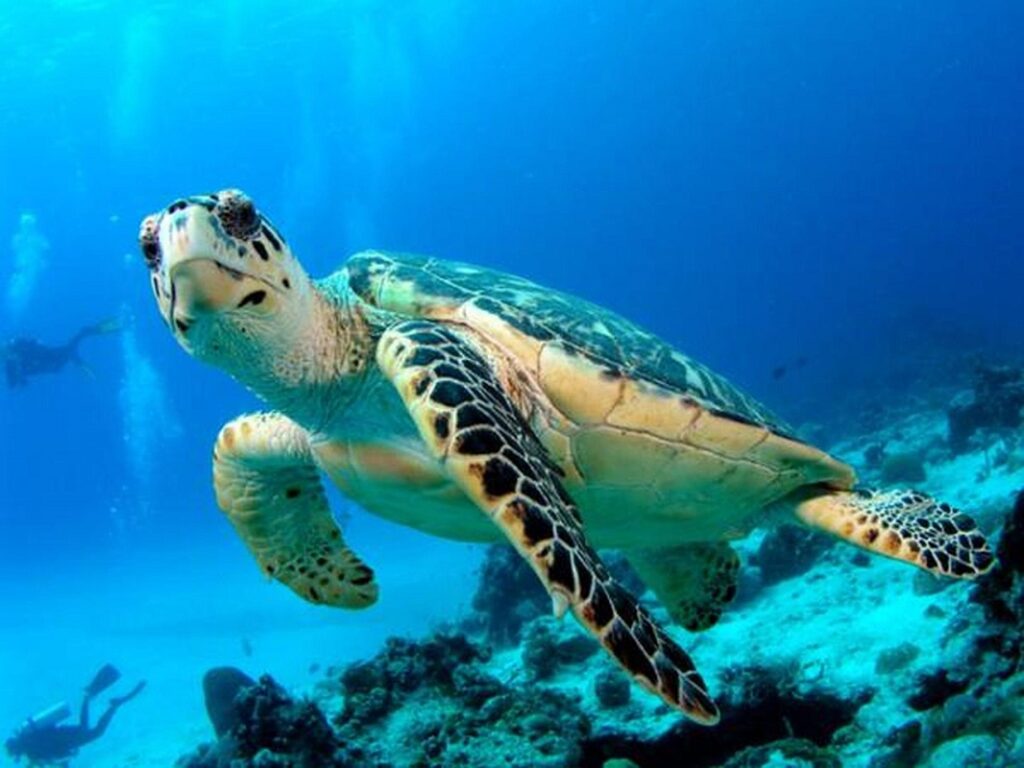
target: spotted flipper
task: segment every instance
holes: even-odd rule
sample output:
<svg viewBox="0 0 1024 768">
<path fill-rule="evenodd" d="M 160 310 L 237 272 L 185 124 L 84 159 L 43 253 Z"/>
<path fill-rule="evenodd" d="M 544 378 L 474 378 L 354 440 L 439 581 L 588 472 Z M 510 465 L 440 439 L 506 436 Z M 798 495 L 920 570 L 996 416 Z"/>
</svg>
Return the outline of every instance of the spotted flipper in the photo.
<svg viewBox="0 0 1024 768">
<path fill-rule="evenodd" d="M 672 547 L 631 550 L 627 553 L 628 560 L 648 587 L 652 590 L 678 624 L 691 632 L 704 631 L 717 623 L 726 605 L 735 597 L 739 564 L 738 555 L 728 543 L 696 543 Z"/>
<path fill-rule="evenodd" d="M 466 338 L 447 326 L 423 321 L 408 321 L 386 331 L 378 346 L 377 362 L 399 391 L 424 440 L 469 498 L 495 522 L 538 575 L 551 595 L 558 615 L 570 608 L 579 621 L 635 680 L 696 721 L 709 725 L 718 721 L 718 711 L 690 658 L 620 584 L 615 582 L 584 537 L 580 514 L 560 482 L 560 472 L 550 461 L 485 358 Z"/>
<path fill-rule="evenodd" d="M 379 591 L 372 571 L 348 548 L 329 508 L 305 431 L 282 415 L 272 413 L 241 416 L 222 428 L 215 445 L 213 471 L 217 502 L 264 572 L 310 602 L 348 608 L 362 608 L 375 603 Z"/>
<path fill-rule="evenodd" d="M 938 502 L 917 491 L 832 491 L 824 490 L 805 492 L 796 502 L 795 511 L 798 518 L 807 525 L 829 532 L 848 542 L 891 558 L 902 560 L 939 575 L 970 579 L 985 573 L 995 562 L 987 542 L 972 518 L 947 504 Z"/>
</svg>

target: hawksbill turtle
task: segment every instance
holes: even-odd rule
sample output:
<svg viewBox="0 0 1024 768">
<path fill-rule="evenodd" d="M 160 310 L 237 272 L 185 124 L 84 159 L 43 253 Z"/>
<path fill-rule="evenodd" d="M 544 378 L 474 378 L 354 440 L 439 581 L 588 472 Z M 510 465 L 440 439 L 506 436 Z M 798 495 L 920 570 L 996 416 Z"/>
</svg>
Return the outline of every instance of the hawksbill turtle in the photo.
<svg viewBox="0 0 1024 768">
<path fill-rule="evenodd" d="M 141 222 L 140 242 L 158 308 L 177 342 L 194 357 L 226 370 L 270 405 L 268 412 L 244 415 L 225 425 L 216 440 L 212 469 L 217 503 L 266 574 L 313 603 L 352 608 L 369 607 L 379 596 L 374 573 L 348 546 L 326 500 L 321 478 L 324 473 L 344 494 L 375 514 L 433 535 L 472 543 L 506 539 L 529 564 L 552 596 L 555 614 L 572 614 L 632 678 L 695 721 L 713 725 L 720 715 L 690 657 L 635 598 L 610 576 L 597 551 L 619 549 L 677 623 L 694 632 L 712 626 L 735 593 L 739 561 L 730 543 L 760 525 L 788 519 L 943 576 L 972 578 L 990 569 L 994 558 L 972 518 L 915 490 L 860 491 L 851 467 L 803 441 L 767 409 L 708 369 L 611 311 L 504 273 L 415 255 L 369 251 L 353 255 L 336 273 L 317 281 L 308 276 L 279 232 L 242 191 L 230 190 L 178 200 Z"/>
</svg>

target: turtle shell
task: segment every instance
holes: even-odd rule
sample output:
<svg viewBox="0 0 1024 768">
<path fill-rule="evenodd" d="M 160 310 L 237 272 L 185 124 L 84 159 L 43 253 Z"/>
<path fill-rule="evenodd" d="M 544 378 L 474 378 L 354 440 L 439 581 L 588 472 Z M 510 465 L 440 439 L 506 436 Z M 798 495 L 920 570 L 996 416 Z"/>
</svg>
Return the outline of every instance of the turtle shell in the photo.
<svg viewBox="0 0 1024 768">
<path fill-rule="evenodd" d="M 467 304 L 504 322 L 522 334 L 541 343 L 554 343 L 599 365 L 605 377 L 645 381 L 690 398 L 704 408 L 744 422 L 768 427 L 778 434 L 789 435 L 790 429 L 762 405 L 698 362 L 678 352 L 657 337 L 611 311 L 571 295 L 548 289 L 519 277 L 471 265 L 408 254 L 373 252 L 358 253 L 346 264 L 351 286 L 364 301 L 381 308 L 409 316 L 449 319 Z"/>
<path fill-rule="evenodd" d="M 745 534 L 746 525 L 735 526 L 736 520 L 810 482 L 848 488 L 853 482 L 852 469 L 795 437 L 787 426 L 762 405 L 701 364 L 681 354 L 659 338 L 609 310 L 518 277 L 475 266 L 414 255 L 373 252 L 358 253 L 345 264 L 350 288 L 369 305 L 402 315 L 458 323 L 515 360 L 531 384 L 522 388 L 516 376 L 505 377 L 542 441 L 566 473 L 567 483 L 583 508 L 656 508 L 665 518 L 708 518 L 708 511 L 722 511 L 714 530 L 694 530 L 693 540 Z M 629 513 L 614 521 L 606 514 L 601 518 L 613 526 L 631 524 Z"/>
</svg>

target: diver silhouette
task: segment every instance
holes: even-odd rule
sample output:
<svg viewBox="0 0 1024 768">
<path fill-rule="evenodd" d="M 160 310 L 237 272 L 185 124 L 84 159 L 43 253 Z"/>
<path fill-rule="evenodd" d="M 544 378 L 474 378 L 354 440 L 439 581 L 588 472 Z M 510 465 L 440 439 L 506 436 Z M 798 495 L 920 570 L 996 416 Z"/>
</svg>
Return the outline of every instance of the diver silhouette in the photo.
<svg viewBox="0 0 1024 768">
<path fill-rule="evenodd" d="M 33 376 L 59 373 L 68 363 L 74 363 L 88 372 L 88 368 L 78 354 L 78 346 L 84 339 L 120 330 L 120 324 L 115 320 L 108 320 L 81 329 L 63 345 L 49 346 L 29 337 L 17 337 L 0 346 L 0 358 L 3 362 L 5 376 L 8 387 L 17 388 L 25 386 Z"/>
<path fill-rule="evenodd" d="M 68 766 L 68 760 L 77 754 L 79 748 L 101 737 L 105 732 L 118 708 L 139 694 L 145 686 L 145 681 L 139 682 L 133 689 L 123 696 L 111 698 L 105 711 L 93 726 L 89 726 L 89 705 L 94 698 L 118 681 L 120 673 L 114 666 L 107 664 L 102 667 L 84 691 L 78 725 L 64 725 L 60 723 L 72 713 L 66 703 L 60 703 L 27 720 L 5 743 L 7 754 L 17 762 L 26 757 L 29 766 Z"/>
</svg>

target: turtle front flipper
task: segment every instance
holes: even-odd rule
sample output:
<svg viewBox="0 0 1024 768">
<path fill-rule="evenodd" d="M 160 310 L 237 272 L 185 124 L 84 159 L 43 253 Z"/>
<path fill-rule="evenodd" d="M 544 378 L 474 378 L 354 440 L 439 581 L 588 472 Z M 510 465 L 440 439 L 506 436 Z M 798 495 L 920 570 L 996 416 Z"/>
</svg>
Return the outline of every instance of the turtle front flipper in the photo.
<svg viewBox="0 0 1024 768">
<path fill-rule="evenodd" d="M 714 724 L 720 715 L 691 659 L 620 584 L 616 583 L 586 540 L 579 511 L 563 487 L 559 469 L 552 463 L 490 365 L 468 340 L 450 327 L 423 321 L 408 321 L 386 331 L 377 348 L 377 364 L 395 385 L 426 443 L 470 499 L 496 523 L 541 579 L 551 595 L 558 615 L 569 607 L 580 622 L 633 678 L 699 723 Z"/>
<path fill-rule="evenodd" d="M 348 608 L 365 608 L 377 601 L 378 589 L 372 570 L 345 544 L 341 531 L 332 517 L 305 430 L 279 413 L 242 415 L 221 429 L 214 451 L 213 473 L 217 502 L 264 572 L 310 602 Z"/>
<path fill-rule="evenodd" d="M 653 591 L 675 621 L 689 631 L 696 632 L 708 629 L 717 623 L 726 605 L 735 597 L 740 562 L 735 550 L 726 542 L 701 542 L 670 547 L 637 549 L 626 551 L 627 559 L 647 586 Z"/>
<path fill-rule="evenodd" d="M 972 518 L 949 505 L 935 500 L 917 491 L 840 491 L 823 488 L 810 488 L 800 491 L 791 499 L 797 518 L 809 526 L 826 531 L 848 542 L 882 555 L 907 562 L 938 575 L 970 579 L 989 571 L 995 561 L 985 537 Z"/>
</svg>

